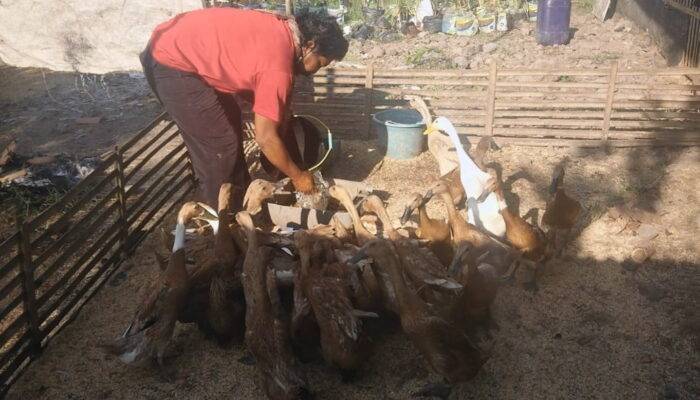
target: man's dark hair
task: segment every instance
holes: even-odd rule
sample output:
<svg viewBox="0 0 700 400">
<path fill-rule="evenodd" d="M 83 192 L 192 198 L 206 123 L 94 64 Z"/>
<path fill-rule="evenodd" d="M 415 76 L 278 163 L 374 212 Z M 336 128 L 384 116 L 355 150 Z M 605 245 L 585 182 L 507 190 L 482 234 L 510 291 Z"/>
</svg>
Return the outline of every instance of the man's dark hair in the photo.
<svg viewBox="0 0 700 400">
<path fill-rule="evenodd" d="M 301 34 L 302 44 L 313 40 L 316 45 L 316 52 L 321 55 L 333 60 L 342 60 L 348 51 L 349 43 L 344 37 L 341 28 L 334 17 L 329 16 L 326 12 L 313 11 L 309 11 L 307 7 L 295 13 L 295 18 Z"/>
</svg>

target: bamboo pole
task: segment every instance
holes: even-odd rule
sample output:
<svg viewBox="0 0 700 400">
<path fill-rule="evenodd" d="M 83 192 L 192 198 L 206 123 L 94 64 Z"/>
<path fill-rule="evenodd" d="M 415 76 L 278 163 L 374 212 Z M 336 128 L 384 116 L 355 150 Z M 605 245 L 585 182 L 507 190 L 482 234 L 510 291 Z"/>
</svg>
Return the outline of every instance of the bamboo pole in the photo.
<svg viewBox="0 0 700 400">
<path fill-rule="evenodd" d="M 293 7 L 293 1 L 291 0 L 285 0 L 285 12 L 287 16 L 289 16 L 293 15 L 294 10 Z"/>
<path fill-rule="evenodd" d="M 365 112 L 367 124 L 366 136 L 368 139 L 371 135 L 372 123 L 373 99 L 374 73 L 374 64 L 370 63 L 367 67 L 366 73 L 365 86 L 366 93 L 365 94 Z"/>
<path fill-rule="evenodd" d="M 118 219 L 116 223 L 120 226 L 119 232 L 120 240 L 120 252 L 121 257 L 126 258 L 128 253 L 128 246 L 129 228 L 126 211 L 127 198 L 126 187 L 125 189 L 126 183 L 124 172 L 124 161 L 122 152 L 119 146 L 116 146 L 114 150 L 116 155 L 115 164 L 115 168 L 116 172 L 115 177 L 115 182 L 117 189 L 117 201 L 119 206 L 118 211 Z"/>
<path fill-rule="evenodd" d="M 36 292 L 34 276 L 34 264 L 32 260 L 30 229 L 29 224 L 25 223 L 18 210 L 17 224 L 20 228 L 19 232 L 18 249 L 22 261 L 20 273 L 22 274 L 22 295 L 24 304 L 24 308 L 27 318 L 28 330 L 30 337 L 30 357 L 33 359 L 39 356 L 42 350 L 41 345 L 41 339 L 40 322 L 38 316 L 38 310 L 36 302 Z"/>
<path fill-rule="evenodd" d="M 497 67 L 495 62 L 492 62 L 490 66 L 489 77 L 489 84 L 487 97 L 486 112 L 486 117 L 485 121 L 486 133 L 489 136 L 493 135 L 493 131 L 495 116 L 495 105 L 497 85 Z"/>
<path fill-rule="evenodd" d="M 16 289 L 21 286 L 22 275 L 18 272 L 14 277 L 9 280 L 0 290 L 0 299 L 6 299 L 10 294 L 12 292 Z"/>
<path fill-rule="evenodd" d="M 607 144 L 609 134 L 610 122 L 611 117 L 613 108 L 615 91 L 616 90 L 615 86 L 616 84 L 619 65 L 619 61 L 615 61 L 611 66 L 608 84 L 608 88 L 606 106 L 604 111 L 603 128 L 602 144 L 605 145 Z"/>
</svg>

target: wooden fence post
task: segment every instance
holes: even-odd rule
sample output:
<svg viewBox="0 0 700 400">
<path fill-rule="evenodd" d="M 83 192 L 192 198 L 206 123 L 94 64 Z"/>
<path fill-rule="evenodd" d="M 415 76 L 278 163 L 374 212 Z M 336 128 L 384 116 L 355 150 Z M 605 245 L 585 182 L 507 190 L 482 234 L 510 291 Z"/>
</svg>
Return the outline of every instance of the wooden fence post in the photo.
<svg viewBox="0 0 700 400">
<path fill-rule="evenodd" d="M 367 138 L 371 137 L 372 123 L 373 99 L 373 90 L 374 68 L 374 64 L 370 62 L 367 68 L 366 72 L 365 89 L 365 112 L 367 120 Z"/>
<path fill-rule="evenodd" d="M 34 271 L 34 264 L 32 258 L 30 239 L 31 241 L 29 224 L 24 222 L 18 211 L 17 224 L 19 226 L 18 247 L 21 263 L 20 273 L 22 277 L 22 285 L 21 285 L 24 310 L 27 316 L 28 330 L 30 337 L 30 356 L 33 358 L 39 356 L 42 351 L 41 342 L 42 338 L 40 329 L 40 325 L 36 303 L 36 293 Z"/>
<path fill-rule="evenodd" d="M 489 80 L 489 85 L 487 95 L 486 113 L 485 128 L 485 132 L 486 136 L 492 136 L 493 134 L 495 117 L 495 103 L 496 93 L 497 71 L 497 67 L 495 62 L 490 63 Z"/>
<path fill-rule="evenodd" d="M 607 96 L 606 107 L 604 113 L 603 127 L 602 138 L 602 144 L 603 146 L 607 145 L 609 134 L 610 122 L 614 101 L 614 97 L 616 89 L 616 84 L 619 65 L 619 61 L 615 61 L 612 65 L 609 75 Z"/>
<path fill-rule="evenodd" d="M 119 205 L 118 210 L 119 215 L 118 219 L 118 223 L 120 226 L 120 251 L 122 258 L 126 258 L 129 251 L 128 246 L 129 228 L 126 207 L 127 198 L 125 185 L 126 186 L 124 170 L 124 163 L 122 151 L 119 146 L 115 146 L 115 162 L 117 193 L 117 201 Z"/>
</svg>

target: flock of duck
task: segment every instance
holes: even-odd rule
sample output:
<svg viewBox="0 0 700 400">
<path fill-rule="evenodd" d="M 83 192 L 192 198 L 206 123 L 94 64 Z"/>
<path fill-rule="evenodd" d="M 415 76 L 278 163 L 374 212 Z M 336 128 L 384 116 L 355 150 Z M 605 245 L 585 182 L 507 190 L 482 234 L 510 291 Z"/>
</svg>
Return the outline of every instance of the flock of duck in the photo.
<svg viewBox="0 0 700 400">
<path fill-rule="evenodd" d="M 559 255 L 580 212 L 581 204 L 566 194 L 563 187 L 564 167 L 555 168 L 542 223 L 545 233 L 536 222 L 530 223 L 511 210 L 506 202 L 500 177 L 492 170 L 484 170 L 483 153 L 489 147 L 481 142 L 471 156 L 456 142 L 459 167 L 437 180 L 425 195 L 415 194 L 399 220 L 404 227 L 417 211 L 417 228 L 395 228 L 380 197 L 369 195 L 356 207 L 347 189 L 338 185 L 330 187 L 328 194 L 347 210 L 352 220 L 351 230 L 334 218 L 331 223 L 289 233 L 271 231 L 261 212 L 263 203 L 283 188 L 284 184 L 254 180 L 245 196 L 244 210 L 233 214 L 229 207 L 231 187 L 228 183 L 221 186 L 217 211 L 202 203 L 188 202 L 179 209 L 169 259 L 162 258 L 160 278 L 152 284 L 125 333 L 103 346 L 127 364 L 146 359 L 155 360 L 161 372 L 165 371 L 164 357 L 177 323 L 193 323 L 220 343 L 243 342 L 254 359 L 259 378 L 259 386 L 269 399 L 310 399 L 312 390 L 299 363 L 315 350 L 346 379 L 352 379 L 373 352 L 367 326 L 387 315 L 397 316 L 402 330 L 422 356 L 428 368 L 443 377 L 445 381 L 425 386 L 424 394 L 449 393 L 450 386 L 473 378 L 490 356 L 490 310 L 500 283 L 522 265 L 533 271 Z M 196 220 L 203 221 L 206 231 L 197 230 L 206 240 L 213 241 L 214 251 L 191 262 L 186 255 L 187 224 Z M 456 130 L 446 118 L 437 118 L 427 132 L 457 138 Z M 437 196 L 446 208 L 447 221 L 429 217 L 425 205 Z M 361 214 L 376 214 L 376 234 L 366 227 Z M 467 218 L 457 209 L 465 203 Z"/>
</svg>

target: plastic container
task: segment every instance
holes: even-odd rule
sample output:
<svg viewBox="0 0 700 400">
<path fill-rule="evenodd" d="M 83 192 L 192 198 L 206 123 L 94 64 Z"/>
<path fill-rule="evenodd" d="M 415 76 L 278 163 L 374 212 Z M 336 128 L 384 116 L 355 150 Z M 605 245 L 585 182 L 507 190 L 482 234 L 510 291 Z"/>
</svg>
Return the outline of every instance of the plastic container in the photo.
<svg viewBox="0 0 700 400">
<path fill-rule="evenodd" d="M 385 156 L 394 159 L 409 159 L 418 156 L 424 149 L 425 138 L 423 134 L 426 128 L 426 126 L 421 115 L 417 111 L 408 109 L 390 109 L 374 114 L 373 119 L 373 126 L 377 136 L 380 150 L 384 152 Z"/>
<path fill-rule="evenodd" d="M 571 0 L 539 0 L 537 15 L 537 42 L 542 45 L 559 45 L 568 43 L 570 36 L 570 26 Z"/>
<path fill-rule="evenodd" d="M 528 19 L 531 21 L 537 21 L 538 5 L 538 0 L 528 0 L 527 5 L 527 9 Z"/>
</svg>

